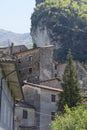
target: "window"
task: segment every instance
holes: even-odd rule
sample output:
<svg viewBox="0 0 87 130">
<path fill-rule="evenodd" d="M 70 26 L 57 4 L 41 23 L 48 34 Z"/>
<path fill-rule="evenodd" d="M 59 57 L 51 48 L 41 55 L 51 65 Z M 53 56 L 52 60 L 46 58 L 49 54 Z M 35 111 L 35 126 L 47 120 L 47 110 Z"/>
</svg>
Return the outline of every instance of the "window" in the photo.
<svg viewBox="0 0 87 130">
<path fill-rule="evenodd" d="M 80 80 L 84 79 L 83 78 L 82 74 L 81 76 L 80 74 Z"/>
<path fill-rule="evenodd" d="M 32 68 L 29 68 L 29 72 L 31 75 L 32 71 Z"/>
<path fill-rule="evenodd" d="M 57 65 L 55 65 L 55 70 L 57 70 Z"/>
<path fill-rule="evenodd" d="M 19 69 L 19 74 L 21 74 L 21 71 Z"/>
<path fill-rule="evenodd" d="M 52 94 L 51 97 L 51 101 L 54 102 L 56 101 L 56 95 Z"/>
<path fill-rule="evenodd" d="M 55 118 L 55 112 L 51 112 L 51 120 L 53 121 Z"/>
<path fill-rule="evenodd" d="M 57 74 L 55 74 L 55 79 L 57 76 Z"/>
<path fill-rule="evenodd" d="M 21 63 L 21 59 L 18 59 L 18 63 Z"/>
<path fill-rule="evenodd" d="M 29 56 L 29 60 L 31 63 L 32 59 L 32 56 Z"/>
<path fill-rule="evenodd" d="M 28 114 L 27 111 L 28 110 L 23 110 L 23 118 L 26 119 L 27 119 Z"/>
</svg>

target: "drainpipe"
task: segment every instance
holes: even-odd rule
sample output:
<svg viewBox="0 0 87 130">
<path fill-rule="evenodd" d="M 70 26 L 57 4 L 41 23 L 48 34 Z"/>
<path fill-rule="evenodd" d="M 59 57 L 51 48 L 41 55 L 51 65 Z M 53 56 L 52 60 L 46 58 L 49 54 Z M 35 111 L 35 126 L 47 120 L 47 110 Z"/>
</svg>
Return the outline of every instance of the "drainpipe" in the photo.
<svg viewBox="0 0 87 130">
<path fill-rule="evenodd" d="M 15 98 L 13 97 L 14 102 L 13 109 L 13 130 L 15 130 L 14 125 L 14 120 L 15 108 Z"/>
<path fill-rule="evenodd" d="M 14 43 L 11 43 L 10 50 L 10 55 L 14 54 L 13 53 L 13 51 Z"/>
<path fill-rule="evenodd" d="M 0 123 L 1 121 L 1 105 L 2 95 L 2 91 L 3 81 L 4 77 L 1 77 L 1 81 L 0 90 Z"/>
</svg>

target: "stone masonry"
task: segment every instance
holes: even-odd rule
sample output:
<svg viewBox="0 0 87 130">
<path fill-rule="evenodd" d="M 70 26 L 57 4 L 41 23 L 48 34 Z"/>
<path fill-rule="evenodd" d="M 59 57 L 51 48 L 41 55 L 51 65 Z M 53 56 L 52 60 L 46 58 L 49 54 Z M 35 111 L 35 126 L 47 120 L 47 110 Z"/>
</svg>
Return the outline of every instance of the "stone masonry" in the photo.
<svg viewBox="0 0 87 130">
<path fill-rule="evenodd" d="M 21 52 L 15 54 L 15 56 L 17 60 L 19 71 L 21 79 L 22 84 L 24 80 L 28 80 L 27 81 L 35 83 L 39 81 L 43 81 L 45 80 L 52 79 L 53 77 L 53 46 L 49 45 L 51 46 L 46 46 L 39 48 L 37 48 Z"/>
</svg>

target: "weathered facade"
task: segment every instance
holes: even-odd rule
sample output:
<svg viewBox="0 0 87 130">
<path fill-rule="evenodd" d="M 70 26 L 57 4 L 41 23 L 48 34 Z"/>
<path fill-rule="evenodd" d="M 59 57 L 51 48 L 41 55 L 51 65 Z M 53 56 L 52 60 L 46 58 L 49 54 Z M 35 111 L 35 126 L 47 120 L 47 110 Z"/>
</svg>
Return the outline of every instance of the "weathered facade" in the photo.
<svg viewBox="0 0 87 130">
<path fill-rule="evenodd" d="M 1 78 L 3 77 L 1 73 L 1 67 L 0 70 L 0 84 L 3 84 L 3 90 L 1 95 L 0 93 L 0 99 L 1 97 L 0 101 L 1 99 L 0 104 L 0 114 L 1 112 L 0 117 L 0 130 L 13 130 L 13 115 L 14 101 L 10 91 L 9 91 L 7 83 L 3 80 L 3 82 L 1 81 L 2 79 Z M 1 90 L 0 92 L 1 94 Z"/>
<path fill-rule="evenodd" d="M 14 122 L 13 123 L 14 115 L 14 106 L 15 100 L 19 100 L 23 99 L 22 90 L 21 90 L 19 81 L 18 76 L 16 69 L 16 66 L 14 62 L 5 60 L 3 61 L 4 60 L 0 60 L 0 130 L 13 130 Z"/>
<path fill-rule="evenodd" d="M 14 55 L 16 53 L 28 50 L 28 48 L 24 45 L 19 45 L 15 46 L 14 43 L 11 43 L 11 45 L 7 47 L 0 47 L 0 54 L 5 55 Z"/>
<path fill-rule="evenodd" d="M 19 71 L 22 83 L 25 79 L 26 80 L 30 82 L 34 82 L 34 83 L 39 81 L 43 81 L 49 79 L 51 79 L 53 76 L 53 46 L 49 45 L 51 46 L 46 46 L 39 48 L 37 48 L 26 51 L 18 53 L 15 54 L 16 59 L 17 59 Z"/>
<path fill-rule="evenodd" d="M 28 103 L 24 102 L 18 102 L 17 104 L 16 102 L 15 113 L 15 130 L 36 130 L 36 121 L 35 118 L 36 120 L 35 115 L 35 108 L 29 105 Z"/>
<path fill-rule="evenodd" d="M 50 45 L 50 46 L 41 47 L 40 50 L 40 76 L 39 80 L 42 81 L 49 79 L 52 79 L 53 77 L 53 46 Z"/>
<path fill-rule="evenodd" d="M 57 88 L 61 89 L 61 80 L 59 78 L 55 78 L 53 79 L 47 80 L 39 82 L 38 84 L 42 85 L 49 86 L 53 88 Z"/>
<path fill-rule="evenodd" d="M 76 66 L 77 70 L 78 78 L 81 88 L 85 91 L 87 91 L 87 72 L 85 68 L 79 63 L 81 62 L 76 62 Z"/>
<path fill-rule="evenodd" d="M 54 115 L 57 110 L 56 102 L 58 101 L 58 92 L 59 94 L 62 90 L 60 89 L 47 86 L 35 84 L 29 83 L 25 83 L 23 87 L 23 89 L 25 101 L 32 105 L 36 108 L 36 118 L 37 130 L 49 130 L 51 129 L 50 126 L 51 121 L 54 119 Z"/>
<path fill-rule="evenodd" d="M 87 85 L 86 87 L 87 81 L 87 73 L 86 69 L 82 66 L 80 62 L 75 61 L 75 65 L 77 70 L 77 74 L 80 85 L 80 86 L 83 90 L 87 90 Z M 57 67 L 57 73 L 58 77 L 62 80 L 62 76 L 63 76 L 66 65 L 66 63 L 64 64 L 58 64 Z"/>
<path fill-rule="evenodd" d="M 22 84 L 24 80 L 28 80 L 26 81 L 36 83 L 43 81 L 49 80 L 57 78 L 60 78 L 62 81 L 62 75 L 63 75 L 66 64 L 67 63 L 63 64 L 59 64 L 59 63 L 54 61 L 53 58 L 53 46 L 49 45 L 50 46 L 45 46 L 29 50 L 17 53 L 15 55 L 16 58 L 18 63 L 19 71 L 21 79 Z M 77 69 L 78 73 L 78 77 L 81 87 L 84 88 L 86 87 L 87 79 L 87 73 L 86 71 L 79 62 L 75 62 Z"/>
<path fill-rule="evenodd" d="M 34 107 L 35 107 L 35 109 L 31 108 L 28 105 L 27 107 L 22 104 L 20 106 L 16 107 L 16 113 L 18 117 L 17 119 L 18 119 L 15 125 L 15 130 L 50 130 L 50 125 L 49 125 L 54 118 L 54 115 L 57 109 L 56 103 L 58 99 L 58 93 L 62 91 L 61 88 L 62 75 L 63 75 L 66 64 L 60 64 L 57 62 L 53 61 L 53 46 L 49 45 L 51 46 L 48 46 L 40 47 L 29 50 L 21 51 L 17 53 L 14 53 L 14 55 L 10 55 L 16 60 L 17 64 L 19 73 L 21 79 L 21 83 L 24 83 L 22 82 L 27 81 L 23 87 L 25 102 Z M 78 72 L 78 77 L 80 84 L 82 88 L 86 89 L 86 83 L 87 73 L 86 71 L 79 62 L 76 62 L 75 61 Z M 27 111 L 28 117 L 32 116 L 32 118 L 23 119 L 23 111 Z M 12 76 L 11 75 L 9 82 L 12 86 L 13 82 L 13 79 L 16 79 Z M 4 119 L 4 115 L 2 115 L 2 119 Z M 5 73 L 9 72 L 5 70 Z M 32 84 L 32 83 L 38 83 L 36 84 Z M 15 92 L 18 94 L 19 94 L 17 91 Z M 31 83 L 28 82 L 33 82 Z M 9 129 L 4 129 L 7 130 Z"/>
<path fill-rule="evenodd" d="M 32 87 L 28 87 L 24 85 L 22 88 L 23 88 L 24 97 L 25 101 L 26 102 L 32 106 L 34 106 L 36 111 L 36 126 L 37 130 L 39 130 L 40 120 L 39 111 L 40 113 L 40 95 L 38 91 L 38 89 L 33 89 Z"/>
</svg>

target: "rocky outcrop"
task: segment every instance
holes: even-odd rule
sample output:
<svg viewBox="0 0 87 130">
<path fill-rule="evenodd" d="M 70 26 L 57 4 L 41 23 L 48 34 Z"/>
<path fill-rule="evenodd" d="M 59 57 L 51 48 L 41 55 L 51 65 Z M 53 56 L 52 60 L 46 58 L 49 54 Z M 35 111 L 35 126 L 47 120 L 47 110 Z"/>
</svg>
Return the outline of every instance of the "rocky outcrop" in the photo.
<svg viewBox="0 0 87 130">
<path fill-rule="evenodd" d="M 60 44 L 57 44 L 59 43 L 54 40 L 53 39 L 53 34 L 51 29 L 47 28 L 47 26 L 46 26 L 41 22 L 43 21 L 40 21 L 37 26 L 36 28 L 32 27 L 31 34 L 33 43 L 34 43 L 38 46 L 36 47 L 40 47 L 48 45 L 54 45 L 54 48 L 58 49 L 59 47 L 60 49 Z"/>
<path fill-rule="evenodd" d="M 54 55 L 55 60 L 57 60 L 61 62 L 65 62 L 66 61 L 66 57 L 69 49 L 71 49 L 71 50 L 74 60 L 78 60 L 82 62 L 83 62 L 87 61 L 87 17 L 86 12 L 83 11 L 83 7 L 85 11 L 87 9 L 85 8 L 86 0 L 82 1 L 81 0 L 82 6 L 82 8 L 80 8 L 80 4 L 81 3 L 72 1 L 71 3 L 65 2 L 65 6 L 64 6 L 64 1 L 62 0 L 59 2 L 57 1 L 53 3 L 54 0 L 47 2 L 46 1 L 41 4 L 37 5 L 31 18 L 31 33 L 33 41 L 38 47 L 41 46 L 50 44 L 55 46 Z M 74 5 L 75 3 L 75 6 L 71 6 Z M 36 1 L 39 2 L 41 1 Z M 79 7 L 79 11 L 78 9 Z M 76 11 L 77 9 L 77 13 Z"/>
<path fill-rule="evenodd" d="M 36 47 L 40 47 L 45 45 L 49 45 L 50 43 L 50 39 L 48 33 L 48 31 L 45 25 L 45 27 L 41 26 L 43 27 L 37 26 L 37 29 L 36 27 L 35 32 L 33 29 L 31 33 L 33 42 L 38 46 Z"/>
<path fill-rule="evenodd" d="M 44 0 L 36 0 L 36 5 L 41 3 L 42 2 L 46 1 Z"/>
</svg>

